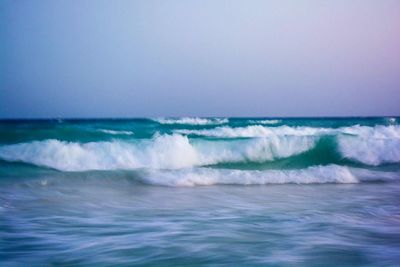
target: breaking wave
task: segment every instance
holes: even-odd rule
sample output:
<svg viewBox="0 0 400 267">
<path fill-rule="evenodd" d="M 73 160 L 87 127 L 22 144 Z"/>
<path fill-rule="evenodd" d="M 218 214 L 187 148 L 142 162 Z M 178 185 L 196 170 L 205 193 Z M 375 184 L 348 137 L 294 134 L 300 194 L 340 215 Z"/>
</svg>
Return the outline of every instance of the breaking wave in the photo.
<svg viewBox="0 0 400 267">
<path fill-rule="evenodd" d="M 373 127 L 363 126 L 357 126 L 337 128 L 290 127 L 289 126 L 271 127 L 267 127 L 259 125 L 240 127 L 235 128 L 227 127 L 218 127 L 213 129 L 193 130 L 176 130 L 175 132 L 188 135 L 206 136 L 210 137 L 227 138 L 233 138 L 244 137 L 248 138 L 263 137 L 269 139 L 279 137 L 293 138 L 306 137 L 310 137 L 317 138 L 323 136 L 332 136 L 336 137 L 338 145 L 337 149 L 344 159 L 345 158 L 359 162 L 368 165 L 373 165 L 375 166 L 386 163 L 395 163 L 400 162 L 400 125 L 381 126 L 381 125 Z"/>
<path fill-rule="evenodd" d="M 325 147 L 321 145 L 317 155 L 313 159 L 315 164 L 320 164 L 317 159 L 336 152 L 340 157 L 367 165 L 375 166 L 387 163 L 400 163 L 400 139 L 398 135 L 398 127 L 389 126 L 387 127 L 360 127 L 349 129 L 324 130 L 308 129 L 300 134 L 300 129 L 290 129 L 291 135 L 279 134 L 284 128 L 266 137 L 243 139 L 207 140 L 199 139 L 190 139 L 186 136 L 178 134 L 166 135 L 156 135 L 153 139 L 131 142 L 118 140 L 97 142 L 82 143 L 61 141 L 54 139 L 0 146 L 0 158 L 7 161 L 18 161 L 65 171 L 106 170 L 147 168 L 160 169 L 177 169 L 198 166 L 213 165 L 227 163 L 263 163 L 296 156 L 317 148 L 322 141 L 321 133 L 330 134 L 334 131 L 339 134 L 334 136 L 334 146 Z M 335 158 L 328 162 L 335 163 Z M 272 131 L 270 128 L 264 131 Z"/>
<path fill-rule="evenodd" d="M 186 136 L 176 134 L 172 135 L 159 135 L 150 140 L 132 143 L 119 141 L 80 143 L 53 140 L 37 141 L 10 145 L 0 146 L 0 158 L 9 161 L 18 161 L 52 168 L 65 171 L 106 170 L 147 168 L 166 169 L 176 169 L 197 166 L 212 165 L 220 163 L 245 162 L 261 162 L 293 156 L 314 148 L 316 139 L 307 137 L 291 138 L 282 137 L 253 139 L 249 140 L 238 140 L 234 142 L 220 142 L 208 141 L 190 142 Z"/>
<path fill-rule="evenodd" d="M 396 118 L 392 117 L 390 118 L 388 118 L 386 119 L 390 126 L 391 125 L 396 125 L 397 123 L 397 122 Z"/>
<path fill-rule="evenodd" d="M 338 136 L 338 144 L 339 150 L 343 157 L 356 161 L 360 162 L 367 165 L 377 166 L 386 163 L 395 163 L 400 162 L 400 139 L 372 138 L 371 136 L 370 138 L 350 136 Z"/>
</svg>

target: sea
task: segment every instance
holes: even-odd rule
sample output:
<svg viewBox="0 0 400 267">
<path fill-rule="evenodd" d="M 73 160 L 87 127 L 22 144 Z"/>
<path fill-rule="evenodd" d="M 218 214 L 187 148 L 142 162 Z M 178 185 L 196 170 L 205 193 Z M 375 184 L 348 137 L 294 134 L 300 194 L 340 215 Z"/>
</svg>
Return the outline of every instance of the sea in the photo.
<svg viewBox="0 0 400 267">
<path fill-rule="evenodd" d="M 161 118 L 133 119 L 63 119 L 41 120 L 0 120 L 0 266 L 400 266 L 400 117 L 350 118 L 205 118 L 195 117 Z"/>
</svg>

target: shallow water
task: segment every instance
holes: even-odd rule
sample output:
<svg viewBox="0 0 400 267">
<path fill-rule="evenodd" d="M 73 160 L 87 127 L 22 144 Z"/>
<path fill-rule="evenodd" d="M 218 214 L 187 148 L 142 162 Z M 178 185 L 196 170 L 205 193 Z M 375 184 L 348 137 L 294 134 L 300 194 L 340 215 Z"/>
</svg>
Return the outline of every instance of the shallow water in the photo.
<svg viewBox="0 0 400 267">
<path fill-rule="evenodd" d="M 225 264 L 239 266 L 398 266 L 400 259 L 400 183 L 372 183 L 358 184 L 235 186 L 227 185 L 196 187 L 168 187 L 141 185 L 128 178 L 88 178 L 80 179 L 51 177 L 44 180 L 39 178 L 3 183 L 0 190 L 1 200 L 1 265 L 67 265 L 88 266 L 110 265 L 196 266 Z"/>
<path fill-rule="evenodd" d="M 400 127 L 396 118 L 324 119 L 249 119 L 180 118 L 169 119 L 59 121 L 4 121 L 0 123 L 0 266 L 284 266 L 399 266 L 400 258 Z"/>
</svg>

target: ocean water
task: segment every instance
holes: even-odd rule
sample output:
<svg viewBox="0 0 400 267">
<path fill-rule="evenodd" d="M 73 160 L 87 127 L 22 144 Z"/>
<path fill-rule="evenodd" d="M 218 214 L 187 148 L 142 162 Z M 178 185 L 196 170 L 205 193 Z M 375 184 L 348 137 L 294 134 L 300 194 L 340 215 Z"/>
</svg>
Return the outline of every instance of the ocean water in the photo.
<svg viewBox="0 0 400 267">
<path fill-rule="evenodd" d="M 0 266 L 400 266 L 400 118 L 286 118 L 176 118 L 89 120 L 34 120 L 0 121 Z"/>
</svg>

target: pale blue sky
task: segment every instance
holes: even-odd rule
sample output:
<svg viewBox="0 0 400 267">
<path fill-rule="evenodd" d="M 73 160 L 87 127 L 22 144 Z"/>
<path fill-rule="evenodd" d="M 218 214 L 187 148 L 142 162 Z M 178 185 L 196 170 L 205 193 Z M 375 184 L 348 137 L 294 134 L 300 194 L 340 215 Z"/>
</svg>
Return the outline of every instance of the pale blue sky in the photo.
<svg viewBox="0 0 400 267">
<path fill-rule="evenodd" d="M 64 1 L 43 0 L 29 1 L 1 0 L 0 5 L 0 118 L 31 117 L 126 117 L 183 116 L 341 116 L 400 115 L 400 0 L 370 0 L 348 1 L 336 0 L 218 1 L 170 1 L 166 0 L 120 1 L 78 0 Z"/>
</svg>

